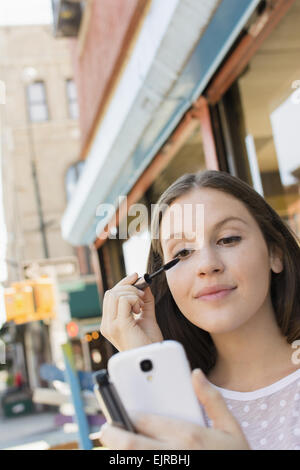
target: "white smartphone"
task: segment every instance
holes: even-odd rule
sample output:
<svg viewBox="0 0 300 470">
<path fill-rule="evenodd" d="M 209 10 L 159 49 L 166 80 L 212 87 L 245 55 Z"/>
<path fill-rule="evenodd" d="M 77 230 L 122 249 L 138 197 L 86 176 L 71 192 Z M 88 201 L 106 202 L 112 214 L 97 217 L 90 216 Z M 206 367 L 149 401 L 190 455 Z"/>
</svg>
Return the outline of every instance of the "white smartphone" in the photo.
<svg viewBox="0 0 300 470">
<path fill-rule="evenodd" d="M 139 412 L 159 414 L 192 422 L 205 427 L 202 407 L 197 398 L 192 385 L 190 366 L 184 348 L 178 341 L 169 340 L 165 341 L 144 346 L 115 354 L 108 360 L 108 370 L 110 379 L 114 385 L 121 400 L 128 414 L 132 419 L 134 413 Z"/>
</svg>

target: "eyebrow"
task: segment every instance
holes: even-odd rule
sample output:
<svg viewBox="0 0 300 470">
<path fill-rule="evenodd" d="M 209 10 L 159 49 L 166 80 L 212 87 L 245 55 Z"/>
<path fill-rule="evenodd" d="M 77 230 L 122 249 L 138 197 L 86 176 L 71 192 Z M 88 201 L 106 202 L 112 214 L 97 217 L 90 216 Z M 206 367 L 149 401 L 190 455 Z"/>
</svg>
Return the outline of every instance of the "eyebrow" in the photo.
<svg viewBox="0 0 300 470">
<path fill-rule="evenodd" d="M 238 217 L 233 216 L 229 216 L 216 223 L 213 228 L 216 230 L 226 223 L 230 221 L 237 221 L 241 222 L 246 225 L 249 226 L 247 222 L 242 219 Z M 187 239 L 186 234 L 183 232 L 177 232 L 179 233 L 174 233 L 170 234 L 170 238 L 167 240 L 166 244 L 168 244 L 171 240 L 175 239 L 175 237 L 179 236 L 183 236 L 183 238 Z"/>
</svg>

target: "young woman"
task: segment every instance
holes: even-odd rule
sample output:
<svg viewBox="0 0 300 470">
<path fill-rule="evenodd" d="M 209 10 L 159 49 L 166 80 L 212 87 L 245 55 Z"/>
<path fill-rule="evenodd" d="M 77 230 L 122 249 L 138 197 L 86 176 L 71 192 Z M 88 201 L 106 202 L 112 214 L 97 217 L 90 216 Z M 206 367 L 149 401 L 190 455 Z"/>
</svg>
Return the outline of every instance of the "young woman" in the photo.
<svg viewBox="0 0 300 470">
<path fill-rule="evenodd" d="M 164 274 L 153 279 L 153 283 L 143 292 L 132 285 L 138 278 L 137 272 L 123 279 L 104 295 L 101 333 L 121 351 L 165 339 L 173 339 L 183 343 L 193 371 L 192 380 L 196 393 L 206 412 L 207 428 L 201 428 L 193 424 L 151 415 L 138 416 L 135 424 L 140 434 L 134 434 L 106 425 L 102 428 L 102 441 L 108 448 L 123 449 L 300 449 L 300 248 L 296 236 L 259 194 L 244 182 L 224 172 L 207 171 L 180 176 L 160 197 L 151 222 L 152 240 L 147 271 L 152 272 L 173 258 L 180 257 L 180 262 Z M 204 208 L 203 226 L 199 228 L 199 218 L 195 216 L 200 207 Z M 142 312 L 138 319 L 132 314 Z M 178 227 L 183 229 L 178 237 Z"/>
</svg>

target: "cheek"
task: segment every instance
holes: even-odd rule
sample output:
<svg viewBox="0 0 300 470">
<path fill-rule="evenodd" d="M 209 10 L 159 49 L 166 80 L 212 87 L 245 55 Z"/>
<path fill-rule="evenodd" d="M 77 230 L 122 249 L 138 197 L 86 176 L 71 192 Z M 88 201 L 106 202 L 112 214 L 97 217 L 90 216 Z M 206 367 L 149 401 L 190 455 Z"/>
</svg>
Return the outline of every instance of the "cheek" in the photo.
<svg viewBox="0 0 300 470">
<path fill-rule="evenodd" d="M 238 288 L 236 299 L 236 304 L 234 307 L 234 311 L 244 312 L 237 321 L 245 321 L 258 311 L 265 302 L 269 293 L 271 276 L 268 251 L 264 244 L 255 243 L 255 241 L 246 245 L 228 259 L 227 269 L 231 280 L 237 284 Z"/>
<path fill-rule="evenodd" d="M 185 261 L 181 261 L 174 267 L 170 271 L 166 272 L 166 277 L 168 284 L 170 290 L 174 299 L 178 306 L 179 306 L 181 299 L 185 299 L 190 292 L 194 281 L 195 281 L 192 268 L 187 266 L 190 264 Z"/>
<path fill-rule="evenodd" d="M 232 276 L 233 281 L 241 282 L 241 287 L 248 289 L 264 287 L 269 283 L 270 277 L 270 268 L 268 251 L 266 247 L 257 243 L 250 243 L 244 245 L 241 249 L 228 255 L 228 261 L 227 265 Z"/>
</svg>

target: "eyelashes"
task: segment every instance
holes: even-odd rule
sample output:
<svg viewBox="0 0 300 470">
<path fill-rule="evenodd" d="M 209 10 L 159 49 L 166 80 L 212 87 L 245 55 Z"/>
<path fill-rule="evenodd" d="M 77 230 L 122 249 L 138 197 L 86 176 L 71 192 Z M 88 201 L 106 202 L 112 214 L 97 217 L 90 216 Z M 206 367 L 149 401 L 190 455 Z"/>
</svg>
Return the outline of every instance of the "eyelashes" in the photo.
<svg viewBox="0 0 300 470">
<path fill-rule="evenodd" d="M 218 241 L 218 244 L 223 241 L 224 241 L 228 242 L 223 245 L 224 246 L 235 244 L 240 242 L 242 238 L 243 237 L 237 236 L 230 236 L 232 237 L 227 237 L 223 238 Z M 181 259 L 186 258 L 195 250 L 191 249 L 183 249 L 179 251 L 173 256 L 173 259 L 178 257 Z"/>
<path fill-rule="evenodd" d="M 230 236 L 232 237 L 227 237 L 220 239 L 218 243 L 223 240 L 227 240 L 226 241 L 230 240 L 230 242 L 228 244 L 233 244 L 231 243 L 239 242 L 241 241 L 241 237 L 239 236 Z M 227 245 L 227 243 L 225 244 Z"/>
<path fill-rule="evenodd" d="M 184 249 L 182 250 L 181 250 L 176 254 L 173 256 L 173 259 L 178 257 L 182 259 L 182 258 L 186 258 L 192 251 L 193 251 L 195 250 Z M 188 254 L 188 255 L 184 255 L 185 252 L 189 253 Z"/>
</svg>

